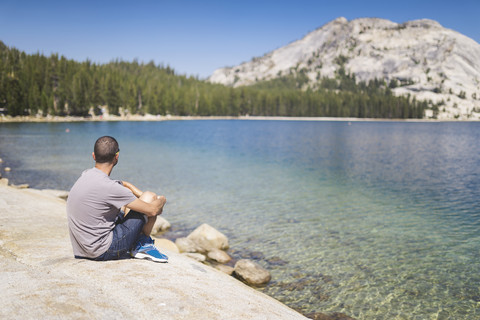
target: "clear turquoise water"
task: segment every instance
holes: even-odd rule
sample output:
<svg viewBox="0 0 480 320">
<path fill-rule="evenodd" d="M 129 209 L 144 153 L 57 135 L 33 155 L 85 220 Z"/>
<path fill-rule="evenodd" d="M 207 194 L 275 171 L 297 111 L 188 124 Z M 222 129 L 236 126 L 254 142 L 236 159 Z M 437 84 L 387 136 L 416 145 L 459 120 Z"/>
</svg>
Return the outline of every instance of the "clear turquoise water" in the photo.
<svg viewBox="0 0 480 320">
<path fill-rule="evenodd" d="M 105 134 L 116 136 L 120 144 L 120 161 L 111 176 L 132 182 L 139 187 L 165 194 L 169 202 L 163 215 L 175 226 L 169 237 L 181 236 L 205 221 L 229 236 L 232 256 L 254 258 L 271 271 L 273 280 L 262 291 L 305 313 L 316 312 L 330 313 L 341 312 L 358 319 L 480 319 L 479 231 L 480 221 L 480 123 L 341 122 L 204 120 L 200 121 L 0 124 L 0 156 L 13 172 L 2 174 L 16 183 L 29 183 L 32 187 L 69 189 L 83 169 L 93 166 L 91 155 L 95 138 Z"/>
</svg>

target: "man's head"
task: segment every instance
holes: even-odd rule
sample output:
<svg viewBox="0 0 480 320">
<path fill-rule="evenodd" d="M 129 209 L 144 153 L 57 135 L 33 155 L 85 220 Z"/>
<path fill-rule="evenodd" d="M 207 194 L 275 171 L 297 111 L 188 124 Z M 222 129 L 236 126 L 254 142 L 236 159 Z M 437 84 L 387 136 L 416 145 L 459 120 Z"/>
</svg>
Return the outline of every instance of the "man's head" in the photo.
<svg viewBox="0 0 480 320">
<path fill-rule="evenodd" d="M 94 160 L 98 163 L 114 163 L 117 159 L 117 155 L 120 150 L 119 149 L 118 143 L 115 138 L 108 136 L 105 136 L 98 138 L 95 144 L 94 149 Z"/>
</svg>

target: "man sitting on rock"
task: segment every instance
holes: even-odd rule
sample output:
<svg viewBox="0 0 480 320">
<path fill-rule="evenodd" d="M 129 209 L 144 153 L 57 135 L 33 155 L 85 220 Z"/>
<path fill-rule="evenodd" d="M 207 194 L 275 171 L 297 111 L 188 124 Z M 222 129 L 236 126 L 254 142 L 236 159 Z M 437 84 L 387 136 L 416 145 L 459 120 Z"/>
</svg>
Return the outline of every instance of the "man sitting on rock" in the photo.
<svg viewBox="0 0 480 320">
<path fill-rule="evenodd" d="M 119 148 L 118 143 L 113 137 L 103 136 L 96 141 L 92 155 L 95 162 L 95 167 L 84 171 L 70 191 L 67 202 L 67 211 L 70 237 L 75 257 L 96 260 L 112 260 L 128 257 L 128 253 L 135 258 L 148 259 L 157 262 L 167 262 L 168 257 L 161 253 L 156 249 L 150 236 L 157 215 L 161 214 L 167 199 L 149 191 L 143 192 L 130 183 L 123 181 L 113 180 L 109 177 L 119 158 Z"/>
</svg>

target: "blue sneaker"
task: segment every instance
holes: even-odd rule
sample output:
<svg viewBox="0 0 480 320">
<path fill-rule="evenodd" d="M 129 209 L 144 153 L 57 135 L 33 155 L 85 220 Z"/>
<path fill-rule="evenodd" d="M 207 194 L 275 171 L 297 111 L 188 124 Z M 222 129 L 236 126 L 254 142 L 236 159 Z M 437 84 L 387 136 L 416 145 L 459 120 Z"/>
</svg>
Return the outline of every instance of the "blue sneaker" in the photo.
<svg viewBox="0 0 480 320">
<path fill-rule="evenodd" d="M 158 251 L 158 249 L 154 246 L 154 242 L 152 238 L 142 234 L 135 248 L 131 253 L 131 256 L 138 259 L 145 259 L 150 260 L 156 262 L 168 262 L 168 257 Z"/>
</svg>

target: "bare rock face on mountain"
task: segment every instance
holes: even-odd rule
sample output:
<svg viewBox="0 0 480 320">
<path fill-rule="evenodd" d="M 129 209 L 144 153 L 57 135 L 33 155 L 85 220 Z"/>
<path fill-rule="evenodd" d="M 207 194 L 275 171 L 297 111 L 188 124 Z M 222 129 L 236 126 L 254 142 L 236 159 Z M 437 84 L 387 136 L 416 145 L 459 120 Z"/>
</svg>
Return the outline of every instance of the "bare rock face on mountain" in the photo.
<svg viewBox="0 0 480 320">
<path fill-rule="evenodd" d="M 238 66 L 218 69 L 210 76 L 209 81 L 235 87 L 253 84 L 258 81 L 273 79 L 280 76 L 301 72 L 307 75 L 310 80 L 308 86 L 314 90 L 318 80 L 324 77 L 333 78 L 342 64 L 348 73 L 355 74 L 357 81 L 367 81 L 375 79 L 383 79 L 396 85 L 393 91 L 396 95 L 408 95 L 415 96 L 417 100 L 431 100 L 433 108 L 425 113 L 426 118 L 435 117 L 439 119 L 480 119 L 480 44 L 457 32 L 443 27 L 438 23 L 428 19 L 411 21 L 401 24 L 382 19 L 372 18 L 365 18 L 348 21 L 344 18 L 339 18 L 308 34 L 302 39 Z"/>
</svg>

